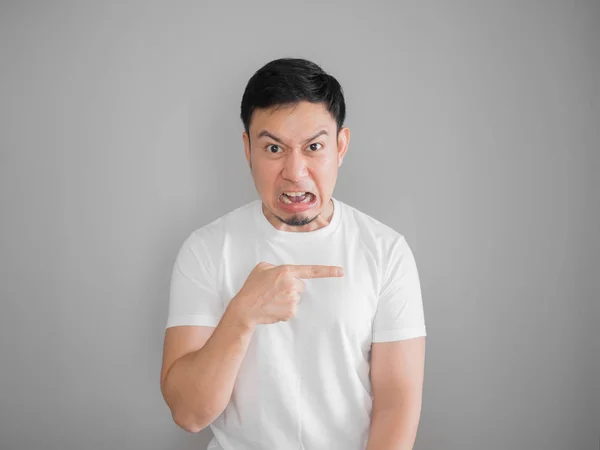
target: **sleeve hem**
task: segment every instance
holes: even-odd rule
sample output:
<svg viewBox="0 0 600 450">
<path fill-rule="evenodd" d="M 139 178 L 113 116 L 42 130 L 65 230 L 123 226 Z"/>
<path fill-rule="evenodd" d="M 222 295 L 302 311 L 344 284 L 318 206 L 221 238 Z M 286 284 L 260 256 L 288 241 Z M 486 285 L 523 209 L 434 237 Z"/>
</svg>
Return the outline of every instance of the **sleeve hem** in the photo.
<svg viewBox="0 0 600 450">
<path fill-rule="evenodd" d="M 373 334 L 372 341 L 373 343 L 382 342 L 397 341 L 415 338 L 418 337 L 426 336 L 426 327 L 419 327 L 417 328 L 412 328 L 374 332 Z"/>
<path fill-rule="evenodd" d="M 186 315 L 171 317 L 169 317 L 167 321 L 166 328 L 177 326 L 203 326 L 216 327 L 221 319 L 213 316 L 202 315 L 196 314 L 194 315 Z"/>
</svg>

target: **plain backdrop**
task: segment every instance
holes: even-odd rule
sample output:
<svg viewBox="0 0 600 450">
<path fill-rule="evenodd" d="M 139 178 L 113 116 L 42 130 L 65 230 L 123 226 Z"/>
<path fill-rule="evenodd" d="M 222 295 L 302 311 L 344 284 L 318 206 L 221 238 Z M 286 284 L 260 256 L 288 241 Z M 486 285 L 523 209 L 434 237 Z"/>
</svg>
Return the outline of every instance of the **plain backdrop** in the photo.
<svg viewBox="0 0 600 450">
<path fill-rule="evenodd" d="M 239 106 L 246 82 L 258 68 L 275 57 L 308 57 L 339 79 L 345 91 L 351 140 L 334 196 L 403 233 L 414 252 L 420 273 L 428 333 L 424 402 L 415 450 L 598 450 L 600 427 L 600 105 L 600 1 L 384 1 L 294 2 L 259 0 L 251 2 L 133 1 L 3 1 L 0 5 L 0 450 L 204 449 L 212 435 L 208 429 L 194 435 L 176 427 L 158 389 L 171 269 L 178 249 L 189 232 L 258 197 L 243 155 Z"/>
</svg>

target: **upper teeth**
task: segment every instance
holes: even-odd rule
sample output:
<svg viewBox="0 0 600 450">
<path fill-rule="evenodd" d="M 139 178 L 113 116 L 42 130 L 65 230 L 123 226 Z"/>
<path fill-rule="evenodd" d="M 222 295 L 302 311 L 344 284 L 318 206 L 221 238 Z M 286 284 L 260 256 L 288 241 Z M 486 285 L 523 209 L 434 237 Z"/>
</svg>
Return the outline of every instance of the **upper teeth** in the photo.
<svg viewBox="0 0 600 450">
<path fill-rule="evenodd" d="M 297 196 L 301 196 L 307 193 L 305 192 L 284 192 L 285 195 L 294 197 Z"/>
</svg>

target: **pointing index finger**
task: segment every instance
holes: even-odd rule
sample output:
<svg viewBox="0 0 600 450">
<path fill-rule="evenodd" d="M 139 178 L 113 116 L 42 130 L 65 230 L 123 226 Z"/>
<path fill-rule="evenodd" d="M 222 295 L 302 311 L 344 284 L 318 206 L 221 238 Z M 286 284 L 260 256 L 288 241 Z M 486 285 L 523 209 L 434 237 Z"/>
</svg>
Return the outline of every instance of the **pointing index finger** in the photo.
<svg viewBox="0 0 600 450">
<path fill-rule="evenodd" d="M 343 268 L 338 266 L 316 265 L 290 265 L 291 273 L 298 278 L 316 278 L 339 277 L 344 277 L 344 272 Z"/>
</svg>

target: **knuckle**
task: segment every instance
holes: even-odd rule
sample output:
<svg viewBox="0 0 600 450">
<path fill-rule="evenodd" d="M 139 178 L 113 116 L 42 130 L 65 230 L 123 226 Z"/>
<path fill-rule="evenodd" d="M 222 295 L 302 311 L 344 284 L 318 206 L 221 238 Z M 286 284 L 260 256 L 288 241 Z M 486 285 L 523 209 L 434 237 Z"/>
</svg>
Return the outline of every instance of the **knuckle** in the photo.
<svg viewBox="0 0 600 450">
<path fill-rule="evenodd" d="M 293 292 L 295 291 L 297 287 L 293 280 L 287 280 L 283 282 L 283 288 L 288 291 Z"/>
<path fill-rule="evenodd" d="M 286 316 L 288 320 L 296 316 L 296 310 L 295 306 L 293 306 L 287 311 Z"/>
<path fill-rule="evenodd" d="M 289 265 L 283 265 L 281 266 L 280 267 L 280 273 L 286 275 L 292 274 L 291 273 L 292 269 L 291 268 Z"/>
<path fill-rule="evenodd" d="M 293 279 L 293 276 L 291 270 L 292 269 L 280 269 L 280 270 L 277 274 L 277 280 L 284 285 L 288 285 L 290 281 L 294 280 Z"/>
</svg>

